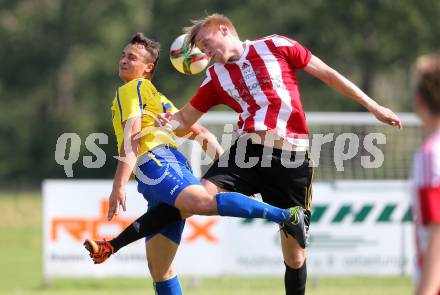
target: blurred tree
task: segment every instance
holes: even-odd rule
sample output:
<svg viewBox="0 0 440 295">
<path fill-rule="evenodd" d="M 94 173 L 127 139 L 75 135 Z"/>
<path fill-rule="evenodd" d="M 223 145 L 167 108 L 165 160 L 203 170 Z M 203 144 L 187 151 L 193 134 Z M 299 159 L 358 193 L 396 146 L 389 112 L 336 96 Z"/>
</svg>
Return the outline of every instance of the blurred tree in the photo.
<svg viewBox="0 0 440 295">
<path fill-rule="evenodd" d="M 440 49 L 440 39 L 435 28 L 440 28 L 440 0 L 413 1 L 409 0 L 340 0 L 336 1 L 314 0 L 271 0 L 245 0 L 241 1 L 223 0 L 178 1 L 174 0 L 91 1 L 45 0 L 0 1 L 0 100 L 1 104 L 0 121 L 0 184 L 38 184 L 40 180 L 49 177 L 65 177 L 63 168 L 54 162 L 54 152 L 57 139 L 63 132 L 77 132 L 84 143 L 87 135 L 93 132 L 103 132 L 109 135 L 109 144 L 102 146 L 107 155 L 106 165 L 100 169 L 85 169 L 82 165 L 82 156 L 91 154 L 82 146 L 80 160 L 74 167 L 75 177 L 112 177 L 115 162 L 110 157 L 116 153 L 109 108 L 116 89 L 121 83 L 117 76 L 117 64 L 122 48 L 134 32 L 142 31 L 162 44 L 161 60 L 154 82 L 159 89 L 181 106 L 189 99 L 203 79 L 203 75 L 185 76 L 174 70 L 168 60 L 168 48 L 171 43 L 193 19 L 197 19 L 214 12 L 224 13 L 232 19 L 243 39 L 251 39 L 275 33 L 292 37 L 311 49 L 318 56 L 355 82 L 376 99 L 400 111 L 410 111 L 411 90 L 409 91 L 411 65 L 417 54 Z M 354 111 L 363 109 L 353 103 L 349 103 L 321 82 L 307 74 L 299 73 L 304 105 L 307 111 Z"/>
<path fill-rule="evenodd" d="M 146 31 L 152 19 L 150 14 L 152 1 L 75 1 L 61 0 L 41 1 L 23 0 L 3 2 L 0 7 L 0 35 L 2 42 L 0 53 L 1 64 L 0 71 L 0 98 L 3 111 L 0 120 L 0 133 L 4 141 L 0 148 L 0 178 L 2 182 L 22 184 L 31 181 L 39 182 L 44 177 L 63 177 L 63 168 L 55 163 L 54 158 L 55 144 L 59 135 L 65 132 L 77 132 L 84 141 L 88 134 L 94 132 L 104 132 L 109 134 L 110 144 L 102 147 L 108 155 L 115 155 L 115 147 L 109 110 L 114 92 L 119 82 L 117 76 L 117 63 L 122 47 L 134 31 Z M 75 167 L 76 175 L 102 177 L 111 177 L 111 169 L 82 169 L 81 158 Z M 114 166 L 114 161 L 107 161 L 106 166 Z M 89 153 L 82 148 L 82 155 Z"/>
<path fill-rule="evenodd" d="M 440 45 L 440 38 L 433 28 L 440 27 L 440 1 L 434 0 L 419 1 L 405 0 L 398 1 L 392 0 L 340 0 L 336 1 L 314 0 L 291 1 L 287 0 L 265 1 L 261 0 L 242 1 L 231 14 L 231 18 L 235 19 L 243 36 L 257 36 L 276 33 L 292 37 L 311 49 L 313 53 L 354 81 L 365 91 L 378 100 L 400 111 L 410 111 L 408 101 L 412 98 L 407 88 L 398 84 L 393 87 L 407 95 L 402 98 L 399 94 L 392 98 L 382 98 L 380 90 L 376 92 L 375 85 L 380 73 L 388 74 L 396 68 L 408 75 L 413 60 L 422 52 L 438 49 Z M 305 108 L 309 110 L 324 111 L 349 110 L 356 111 L 364 109 L 354 104 L 348 104 L 337 94 L 315 79 L 300 73 Z M 403 81 L 408 85 L 408 76 Z"/>
</svg>

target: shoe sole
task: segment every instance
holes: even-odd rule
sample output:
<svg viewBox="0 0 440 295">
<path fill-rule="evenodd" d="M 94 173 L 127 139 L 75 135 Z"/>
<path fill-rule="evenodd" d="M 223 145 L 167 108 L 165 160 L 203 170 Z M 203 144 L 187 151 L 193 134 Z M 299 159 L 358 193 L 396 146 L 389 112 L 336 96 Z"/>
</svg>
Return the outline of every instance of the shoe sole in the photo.
<svg viewBox="0 0 440 295">
<path fill-rule="evenodd" d="M 93 242 L 87 239 L 88 240 L 85 240 L 83 244 L 85 248 L 89 253 L 91 255 L 95 254 L 98 251 L 96 243 Z"/>
</svg>

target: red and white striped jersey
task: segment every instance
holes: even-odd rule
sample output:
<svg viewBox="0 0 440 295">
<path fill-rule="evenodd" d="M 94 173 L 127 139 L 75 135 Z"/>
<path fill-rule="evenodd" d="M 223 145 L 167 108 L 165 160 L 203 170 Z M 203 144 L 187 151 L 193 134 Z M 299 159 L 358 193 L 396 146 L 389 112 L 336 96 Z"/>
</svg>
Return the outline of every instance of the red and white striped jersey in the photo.
<svg viewBox="0 0 440 295">
<path fill-rule="evenodd" d="M 202 112 L 206 112 L 212 107 L 219 104 L 225 104 L 239 113 L 238 130 L 239 134 L 270 130 L 279 136 L 286 139 L 294 145 L 307 147 L 309 143 L 305 116 L 301 102 L 297 78 L 296 69 L 302 69 L 307 65 L 311 57 L 310 51 L 297 42 L 284 36 L 273 35 L 259 39 L 244 42 L 244 52 L 239 60 L 225 64 L 215 63 L 207 69 L 205 79 L 190 102 L 193 107 Z"/>
<path fill-rule="evenodd" d="M 431 224 L 440 224 L 440 130 L 437 130 L 422 146 L 415 154 L 413 164 L 413 183 L 415 191 L 414 195 L 413 210 L 416 234 L 417 262 L 418 274 L 423 264 L 423 257 L 428 245 L 430 234 L 428 226 Z"/>
</svg>

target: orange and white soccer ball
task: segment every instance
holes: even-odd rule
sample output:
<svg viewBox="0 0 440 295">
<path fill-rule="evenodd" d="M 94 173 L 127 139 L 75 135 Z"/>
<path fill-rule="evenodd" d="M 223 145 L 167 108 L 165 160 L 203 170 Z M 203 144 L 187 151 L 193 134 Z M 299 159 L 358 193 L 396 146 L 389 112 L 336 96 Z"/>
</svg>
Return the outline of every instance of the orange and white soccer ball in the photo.
<svg viewBox="0 0 440 295">
<path fill-rule="evenodd" d="M 186 44 L 185 39 L 187 35 L 183 34 L 176 38 L 172 44 L 170 48 L 170 58 L 171 62 L 175 69 L 181 73 L 190 75 L 197 74 L 201 72 L 206 68 L 209 63 L 209 58 L 196 47 L 193 47 L 190 51 Z"/>
</svg>

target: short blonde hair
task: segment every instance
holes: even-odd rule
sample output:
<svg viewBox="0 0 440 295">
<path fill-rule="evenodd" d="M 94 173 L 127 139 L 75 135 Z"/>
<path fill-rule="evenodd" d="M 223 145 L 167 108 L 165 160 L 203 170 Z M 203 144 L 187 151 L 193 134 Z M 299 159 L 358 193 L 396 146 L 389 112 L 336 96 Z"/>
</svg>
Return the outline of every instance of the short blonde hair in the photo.
<svg viewBox="0 0 440 295">
<path fill-rule="evenodd" d="M 195 45 L 197 36 L 201 29 L 207 27 L 217 25 L 223 25 L 227 26 L 233 35 L 238 37 L 237 32 L 233 24 L 228 17 L 224 15 L 215 13 L 207 16 L 205 18 L 197 20 L 192 20 L 192 26 L 186 27 L 182 30 L 187 34 L 186 43 L 188 47 L 194 47 Z"/>
<path fill-rule="evenodd" d="M 432 114 L 436 115 L 440 115 L 440 53 L 436 53 L 432 54 L 420 56 L 417 60 L 416 65 L 416 74 L 417 92 L 421 99 L 425 102 L 429 109 Z"/>
</svg>

